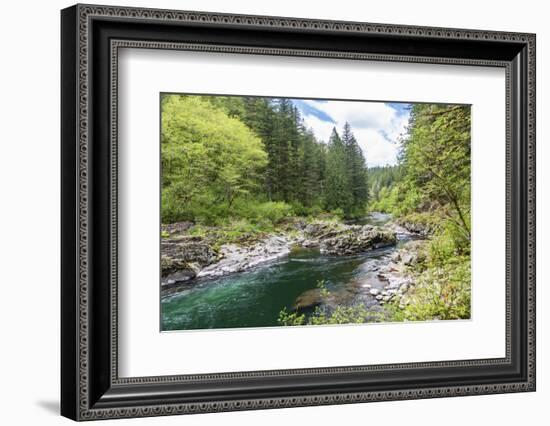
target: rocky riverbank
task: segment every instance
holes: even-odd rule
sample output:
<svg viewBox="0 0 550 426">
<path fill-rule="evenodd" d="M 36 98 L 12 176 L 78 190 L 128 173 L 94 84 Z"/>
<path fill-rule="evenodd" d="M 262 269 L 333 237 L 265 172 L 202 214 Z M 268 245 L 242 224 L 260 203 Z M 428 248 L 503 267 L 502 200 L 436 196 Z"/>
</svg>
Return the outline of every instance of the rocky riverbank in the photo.
<svg viewBox="0 0 550 426">
<path fill-rule="evenodd" d="M 287 256 L 294 247 L 318 248 L 322 254 L 338 256 L 360 253 L 379 248 L 395 245 L 397 241 L 396 232 L 392 228 L 369 225 L 351 225 L 328 221 L 317 221 L 310 223 L 296 220 L 275 233 L 245 237 L 236 242 L 219 244 L 219 240 L 213 237 L 216 233 L 216 228 L 209 229 L 202 236 L 189 233 L 191 227 L 188 223 L 172 224 L 164 228 L 161 246 L 161 273 L 163 286 L 179 285 L 187 282 L 191 283 L 194 278 L 219 276 L 243 271 L 263 263 Z"/>
<path fill-rule="evenodd" d="M 376 287 L 372 287 L 369 283 L 364 286 L 369 289 L 369 294 L 375 298 L 381 304 L 392 303 L 402 309 L 410 302 L 409 295 L 414 292 L 414 288 L 416 284 L 413 271 L 414 266 L 425 260 L 425 253 L 424 249 L 426 242 L 425 240 L 413 240 L 407 242 L 390 256 L 390 260 L 377 270 L 377 278 L 384 283 L 382 288 Z"/>
</svg>

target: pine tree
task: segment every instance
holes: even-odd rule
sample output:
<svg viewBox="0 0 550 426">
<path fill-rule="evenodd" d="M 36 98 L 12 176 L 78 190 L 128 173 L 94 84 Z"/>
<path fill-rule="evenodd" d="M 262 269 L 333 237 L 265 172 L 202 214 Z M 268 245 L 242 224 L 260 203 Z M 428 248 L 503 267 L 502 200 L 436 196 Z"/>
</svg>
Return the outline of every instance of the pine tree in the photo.
<svg viewBox="0 0 550 426">
<path fill-rule="evenodd" d="M 353 196 L 350 185 L 349 174 L 347 170 L 347 155 L 345 146 L 342 140 L 334 127 L 331 136 L 329 140 L 326 161 L 326 205 L 329 210 L 341 209 L 347 217 L 350 215 L 353 207 Z"/>
<path fill-rule="evenodd" d="M 319 152 L 319 145 L 311 131 L 305 131 L 303 138 L 303 154 L 301 160 L 300 172 L 301 176 L 300 189 L 301 187 L 300 200 L 305 207 L 310 207 L 322 200 L 322 191 L 321 160 Z"/>
<path fill-rule="evenodd" d="M 346 159 L 348 178 L 353 199 L 352 206 L 353 210 L 357 212 L 361 212 L 365 209 L 368 198 L 368 191 L 367 172 L 366 161 L 348 122 L 346 122 L 343 129 L 342 139 L 346 152 Z"/>
</svg>

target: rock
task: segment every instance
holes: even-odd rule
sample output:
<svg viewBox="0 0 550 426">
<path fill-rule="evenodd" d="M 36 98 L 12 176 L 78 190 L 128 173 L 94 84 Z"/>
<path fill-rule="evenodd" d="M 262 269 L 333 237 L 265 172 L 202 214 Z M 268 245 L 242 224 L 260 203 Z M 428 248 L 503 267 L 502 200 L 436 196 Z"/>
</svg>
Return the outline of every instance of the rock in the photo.
<svg viewBox="0 0 550 426">
<path fill-rule="evenodd" d="M 370 289 L 369 293 L 374 296 L 376 296 L 380 294 L 380 290 L 376 288 L 371 288 L 373 289 Z"/>
<path fill-rule="evenodd" d="M 308 238 L 318 239 L 338 230 L 340 226 L 338 223 L 330 222 L 314 222 L 309 224 L 305 227 L 303 231 L 305 236 Z"/>
<path fill-rule="evenodd" d="M 392 262 L 396 263 L 400 261 L 401 259 L 401 257 L 399 251 L 397 251 L 393 253 L 390 258 Z"/>
<path fill-rule="evenodd" d="M 380 294 L 379 294 L 376 296 L 374 297 L 379 301 L 383 299 L 385 297 Z"/>
<path fill-rule="evenodd" d="M 163 240 L 161 244 L 161 274 L 164 276 L 184 268 L 187 263 L 195 263 L 202 266 L 210 264 L 217 259 L 217 253 L 206 243 L 189 236 L 188 238 L 183 238 L 171 240 Z"/>
<path fill-rule="evenodd" d="M 328 238 L 321 238 L 320 249 L 322 253 L 332 255 L 342 255 L 359 253 L 381 247 L 396 244 L 396 237 L 394 233 L 380 228 L 367 225 L 362 226 L 356 225 L 343 225 L 339 231 L 333 231 Z"/>
<path fill-rule="evenodd" d="M 180 222 L 164 225 L 161 226 L 161 231 L 168 234 L 169 235 L 180 234 L 186 231 L 194 225 L 193 222 L 185 221 L 184 222 Z"/>
<path fill-rule="evenodd" d="M 161 282 L 162 286 L 178 284 L 191 280 L 197 276 L 201 269 L 200 265 L 196 263 L 185 263 L 178 266 L 177 270 L 166 275 L 162 277 Z"/>
<path fill-rule="evenodd" d="M 314 239 L 304 239 L 301 243 L 302 246 L 306 248 L 311 248 L 318 247 L 319 245 L 319 241 Z"/>
<path fill-rule="evenodd" d="M 399 219 L 396 224 L 402 227 L 409 232 L 415 234 L 422 236 L 429 236 L 433 231 L 429 225 L 424 223 L 407 221 L 406 219 Z"/>
<path fill-rule="evenodd" d="M 307 290 L 297 297 L 293 306 L 295 311 L 308 310 L 320 305 L 325 305 L 326 307 L 335 308 L 339 306 L 348 306 L 360 290 L 360 288 L 353 285 L 349 285 L 344 288 L 337 289 L 325 294 L 321 289 L 317 288 Z"/>
<path fill-rule="evenodd" d="M 409 252 L 408 252 L 403 255 L 402 260 L 403 264 L 407 266 L 410 266 L 416 263 L 417 263 L 417 257 L 416 255 Z"/>
<path fill-rule="evenodd" d="M 394 272 L 399 271 L 399 264 L 397 263 L 392 262 L 387 265 L 386 270 L 388 272 Z"/>
<path fill-rule="evenodd" d="M 289 240 L 282 236 L 271 236 L 249 247 L 232 244 L 223 245 L 220 249 L 222 259 L 210 265 L 200 271 L 197 276 L 199 277 L 212 276 L 220 276 L 236 272 L 240 272 L 266 262 L 274 260 L 281 257 L 287 256 L 290 252 L 290 244 Z"/>
<path fill-rule="evenodd" d="M 303 231 L 307 226 L 307 222 L 305 220 L 301 219 L 296 219 L 293 224 L 293 228 L 299 231 Z"/>
<path fill-rule="evenodd" d="M 384 271 L 380 271 L 377 273 L 377 277 L 381 280 L 383 281 L 387 281 L 387 279 L 386 272 Z"/>
<path fill-rule="evenodd" d="M 312 289 L 306 291 L 296 298 L 293 308 L 297 311 L 314 308 L 322 303 L 322 297 L 320 289 Z"/>
<path fill-rule="evenodd" d="M 388 276 L 388 280 L 389 284 L 388 284 L 387 288 L 392 289 L 398 289 L 404 284 L 409 284 L 411 279 L 406 276 L 400 275 L 395 274 L 397 275 L 394 275 Z"/>
</svg>

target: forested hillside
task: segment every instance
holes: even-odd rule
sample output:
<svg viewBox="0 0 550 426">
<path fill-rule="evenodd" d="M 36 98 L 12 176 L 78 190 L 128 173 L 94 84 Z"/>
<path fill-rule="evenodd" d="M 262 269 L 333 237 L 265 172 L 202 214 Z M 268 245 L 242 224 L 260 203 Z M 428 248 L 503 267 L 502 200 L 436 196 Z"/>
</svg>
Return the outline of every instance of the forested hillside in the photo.
<svg viewBox="0 0 550 426">
<path fill-rule="evenodd" d="M 375 206 L 378 201 L 386 199 L 396 183 L 402 178 L 402 169 L 401 165 L 387 165 L 385 166 L 381 166 L 369 168 L 368 172 L 369 174 L 369 190 L 371 197 L 371 205 Z M 376 210 L 383 211 L 388 209 L 381 206 Z"/>
<path fill-rule="evenodd" d="M 334 129 L 330 141 L 318 141 L 310 129 L 305 128 L 300 112 L 290 99 L 212 96 L 164 95 L 162 99 L 162 222 L 169 223 L 186 220 L 208 224 L 214 224 L 231 218 L 275 222 L 286 216 L 318 214 L 327 211 L 343 217 L 364 215 L 368 199 L 368 186 L 366 161 L 349 123 L 342 129 Z"/>
</svg>

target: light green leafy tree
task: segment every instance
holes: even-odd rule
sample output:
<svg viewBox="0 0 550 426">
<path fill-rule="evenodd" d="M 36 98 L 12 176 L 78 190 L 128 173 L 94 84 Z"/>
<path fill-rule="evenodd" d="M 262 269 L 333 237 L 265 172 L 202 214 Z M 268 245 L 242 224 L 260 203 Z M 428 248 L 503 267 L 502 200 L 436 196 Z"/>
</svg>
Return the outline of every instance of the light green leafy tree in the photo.
<svg viewBox="0 0 550 426">
<path fill-rule="evenodd" d="M 196 96 L 168 95 L 162 101 L 161 147 L 163 221 L 191 219 L 189 205 L 208 198 L 214 203 L 223 204 L 230 209 L 236 197 L 253 192 L 261 183 L 263 170 L 267 162 L 267 155 L 260 139 L 245 125 L 239 119 L 230 117 L 222 110 Z"/>
</svg>

